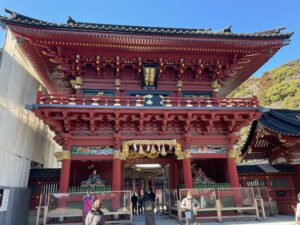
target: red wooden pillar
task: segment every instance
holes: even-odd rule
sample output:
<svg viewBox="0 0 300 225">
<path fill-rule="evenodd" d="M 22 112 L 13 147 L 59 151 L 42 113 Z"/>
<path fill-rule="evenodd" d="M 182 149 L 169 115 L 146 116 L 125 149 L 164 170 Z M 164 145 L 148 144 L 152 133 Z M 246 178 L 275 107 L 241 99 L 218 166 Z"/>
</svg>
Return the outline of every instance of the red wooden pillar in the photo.
<svg viewBox="0 0 300 225">
<path fill-rule="evenodd" d="M 174 188 L 177 188 L 179 184 L 179 174 L 178 165 L 178 161 L 176 161 L 175 163 L 174 161 L 173 170 L 173 174 L 170 175 L 172 176 L 174 180 L 173 179 L 174 183 Z"/>
<path fill-rule="evenodd" d="M 229 156 L 228 155 L 227 162 L 227 169 L 228 179 L 230 183 L 232 188 L 238 188 L 240 187 L 237 170 L 235 159 Z M 234 198 L 235 204 L 240 205 L 242 200 L 241 192 L 238 190 L 237 190 L 233 192 L 234 196 Z M 231 144 L 228 149 L 231 150 L 232 148 Z"/>
<path fill-rule="evenodd" d="M 233 151 L 233 145 L 238 142 L 239 138 L 236 134 L 232 133 L 228 135 L 229 144 L 228 145 L 228 151 L 227 166 L 227 170 L 228 178 L 232 188 L 236 188 L 240 187 L 238 176 L 236 163 L 235 160 L 235 155 L 232 155 L 228 152 Z"/>
<path fill-rule="evenodd" d="M 123 198 L 122 193 L 117 191 L 121 191 L 122 176 L 121 175 L 122 171 L 121 170 L 121 160 L 119 156 L 121 149 L 120 139 L 120 135 L 121 134 L 117 133 L 115 134 L 114 135 L 114 146 L 113 165 L 112 187 L 112 191 L 116 191 L 115 195 L 116 197 L 112 203 L 112 208 L 115 210 L 119 209 Z"/>
<path fill-rule="evenodd" d="M 60 178 L 59 191 L 60 193 L 64 193 L 68 192 L 69 185 L 70 173 L 70 169 L 71 161 L 70 159 L 68 160 L 63 160 L 62 163 L 61 173 Z"/>
<path fill-rule="evenodd" d="M 193 188 L 192 175 L 192 171 L 190 159 L 183 159 L 183 164 L 184 180 L 185 188 L 187 189 L 191 189 Z"/>
<path fill-rule="evenodd" d="M 113 161 L 113 172 L 112 189 L 114 191 L 120 191 L 121 189 L 121 160 L 118 158 L 114 158 Z"/>
<path fill-rule="evenodd" d="M 227 170 L 229 181 L 230 183 L 232 188 L 235 188 L 240 187 L 239 183 L 237 170 L 236 163 L 234 158 L 227 158 L 227 168 L 228 172 Z"/>
<path fill-rule="evenodd" d="M 190 158 L 186 158 L 186 156 L 183 160 L 183 166 L 184 180 L 185 188 L 187 189 L 191 189 L 193 188 L 192 173 L 191 162 Z M 182 148 L 184 152 L 187 152 L 189 144 L 188 144 L 190 139 L 190 135 L 186 134 L 184 138 L 184 142 Z M 185 155 L 187 154 L 183 154 Z"/>
<path fill-rule="evenodd" d="M 121 189 L 121 161 L 118 155 L 120 153 L 121 149 L 120 139 L 120 135 L 121 134 L 118 133 L 114 134 L 114 149 L 113 166 L 113 172 L 112 189 L 114 191 L 120 191 Z"/>
<path fill-rule="evenodd" d="M 70 173 L 71 161 L 69 157 L 68 159 L 66 159 L 62 160 L 62 165 L 60 179 L 59 187 L 59 191 L 60 193 L 64 193 L 68 192 L 69 187 Z M 64 138 L 64 143 L 63 145 L 64 151 L 71 151 L 71 147 L 69 138 Z M 71 153 L 70 154 L 71 156 Z"/>
</svg>

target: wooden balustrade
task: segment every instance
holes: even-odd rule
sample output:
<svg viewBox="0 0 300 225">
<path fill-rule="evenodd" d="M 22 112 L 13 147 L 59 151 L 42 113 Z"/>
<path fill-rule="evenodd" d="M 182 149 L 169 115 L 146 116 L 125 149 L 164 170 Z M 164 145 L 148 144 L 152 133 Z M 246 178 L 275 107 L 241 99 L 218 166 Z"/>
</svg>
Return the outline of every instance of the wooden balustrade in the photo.
<svg viewBox="0 0 300 225">
<path fill-rule="evenodd" d="M 37 104 L 50 104 L 73 105 L 81 105 L 104 106 L 110 106 L 123 107 L 130 106 L 141 107 L 145 106 L 143 96 L 95 96 L 73 95 L 61 95 L 55 94 L 51 95 L 47 94 L 38 95 Z M 222 99 L 218 98 L 196 97 L 165 97 L 162 101 L 163 105 L 157 105 L 157 107 L 197 107 L 195 108 L 204 107 L 225 107 L 230 108 L 234 107 L 239 108 L 243 107 L 248 108 L 258 107 L 258 101 L 256 97 L 248 98 L 226 98 Z"/>
</svg>

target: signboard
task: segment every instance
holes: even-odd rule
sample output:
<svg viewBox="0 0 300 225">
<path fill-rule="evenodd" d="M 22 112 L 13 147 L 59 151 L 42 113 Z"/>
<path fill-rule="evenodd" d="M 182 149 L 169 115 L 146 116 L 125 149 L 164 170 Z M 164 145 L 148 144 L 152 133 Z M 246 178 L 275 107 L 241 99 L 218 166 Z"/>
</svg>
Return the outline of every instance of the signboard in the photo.
<svg viewBox="0 0 300 225">
<path fill-rule="evenodd" d="M 150 65 L 143 65 L 142 70 L 142 88 L 145 89 L 156 89 L 157 85 L 158 75 L 158 64 L 152 64 Z"/>
<path fill-rule="evenodd" d="M 218 145 L 190 145 L 189 151 L 193 154 L 222 154 L 226 153 L 227 148 L 226 146 Z"/>
<path fill-rule="evenodd" d="M 9 189 L 0 189 L 0 211 L 7 211 L 9 196 Z"/>
<path fill-rule="evenodd" d="M 72 155 L 112 155 L 113 153 L 113 147 L 111 146 L 72 146 L 71 149 Z"/>
</svg>

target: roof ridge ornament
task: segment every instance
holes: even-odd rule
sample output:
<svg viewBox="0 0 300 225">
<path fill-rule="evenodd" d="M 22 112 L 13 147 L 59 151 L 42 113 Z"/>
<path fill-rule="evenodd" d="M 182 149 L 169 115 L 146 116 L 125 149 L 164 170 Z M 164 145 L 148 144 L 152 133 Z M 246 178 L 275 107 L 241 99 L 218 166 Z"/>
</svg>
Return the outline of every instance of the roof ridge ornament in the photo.
<svg viewBox="0 0 300 225">
<path fill-rule="evenodd" d="M 7 9 L 4 10 L 4 11 L 9 14 L 11 15 L 10 18 L 11 19 L 16 19 L 17 15 L 17 13 Z"/>
<path fill-rule="evenodd" d="M 76 25 L 76 21 L 74 19 L 73 20 L 71 16 L 68 16 L 67 25 L 72 27 Z"/>
<path fill-rule="evenodd" d="M 232 27 L 232 25 L 228 25 L 228 26 L 220 30 L 219 32 L 224 33 L 232 33 L 231 29 Z"/>
</svg>

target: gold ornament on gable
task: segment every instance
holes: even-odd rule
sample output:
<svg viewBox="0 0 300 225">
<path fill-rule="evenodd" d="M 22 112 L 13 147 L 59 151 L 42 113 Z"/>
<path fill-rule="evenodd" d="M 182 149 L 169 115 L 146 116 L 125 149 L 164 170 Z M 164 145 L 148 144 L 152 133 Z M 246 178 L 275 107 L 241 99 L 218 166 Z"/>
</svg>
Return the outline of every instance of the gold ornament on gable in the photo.
<svg viewBox="0 0 300 225">
<path fill-rule="evenodd" d="M 58 162 L 59 160 L 60 162 L 64 160 L 69 160 L 70 158 L 70 151 L 68 151 L 62 150 L 64 151 L 55 152 L 54 155 Z"/>
<path fill-rule="evenodd" d="M 178 160 L 181 159 L 188 158 L 190 157 L 190 153 L 189 151 L 185 152 L 183 152 L 180 144 L 176 142 L 175 138 L 174 140 L 137 140 L 125 141 L 122 146 L 122 149 L 120 153 L 119 158 L 124 160 L 128 158 L 141 158 L 145 157 L 150 158 L 156 158 L 160 156 L 164 157 L 168 154 L 174 154 L 176 155 Z"/>
</svg>

